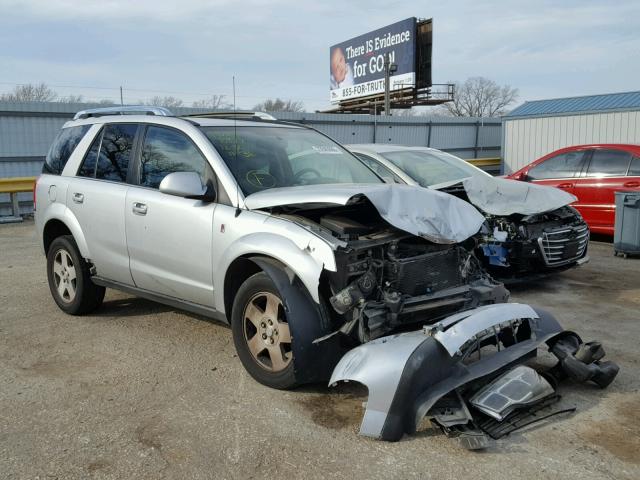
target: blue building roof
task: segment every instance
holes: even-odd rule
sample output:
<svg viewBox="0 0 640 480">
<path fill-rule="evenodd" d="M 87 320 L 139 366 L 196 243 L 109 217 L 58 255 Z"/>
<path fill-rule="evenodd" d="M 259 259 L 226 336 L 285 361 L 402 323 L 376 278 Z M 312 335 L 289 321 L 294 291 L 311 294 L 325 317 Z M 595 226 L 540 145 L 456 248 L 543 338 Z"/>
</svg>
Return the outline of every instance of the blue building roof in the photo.
<svg viewBox="0 0 640 480">
<path fill-rule="evenodd" d="M 509 113 L 505 117 L 541 116 L 559 114 L 575 114 L 587 112 L 610 111 L 636 109 L 640 109 L 640 92 L 630 92 L 562 98 L 545 100 L 532 101 L 526 102 Z"/>
</svg>

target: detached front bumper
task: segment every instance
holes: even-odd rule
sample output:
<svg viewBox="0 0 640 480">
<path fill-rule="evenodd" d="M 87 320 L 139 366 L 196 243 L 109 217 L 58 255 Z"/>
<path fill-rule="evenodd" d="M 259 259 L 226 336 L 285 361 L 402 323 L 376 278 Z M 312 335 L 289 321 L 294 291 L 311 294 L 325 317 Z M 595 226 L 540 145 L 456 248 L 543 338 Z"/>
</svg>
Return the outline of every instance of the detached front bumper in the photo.
<svg viewBox="0 0 640 480">
<path fill-rule="evenodd" d="M 584 344 L 575 333 L 563 330 L 555 318 L 546 311 L 521 304 L 497 304 L 483 307 L 453 315 L 420 331 L 379 338 L 349 351 L 340 361 L 334 370 L 329 385 L 342 381 L 357 381 L 368 388 L 369 396 L 360 431 L 362 435 L 390 441 L 399 440 L 404 433 L 413 433 L 424 416 L 433 416 L 439 401 L 446 397 L 456 396 L 461 404 L 459 411 L 468 413 L 458 424 L 474 423 L 473 407 L 469 410 L 468 401 L 472 395 L 505 372 L 535 356 L 537 348 L 546 342 L 560 361 L 557 368 L 559 374 L 582 380 L 593 380 L 601 386 L 609 385 L 617 373 L 617 365 L 598 361 L 604 356 L 579 357 L 578 352 Z M 472 354 L 480 347 L 492 344 L 498 348 L 490 355 L 480 355 L 473 361 Z M 445 424 L 440 426 L 453 426 L 456 422 Z"/>
</svg>

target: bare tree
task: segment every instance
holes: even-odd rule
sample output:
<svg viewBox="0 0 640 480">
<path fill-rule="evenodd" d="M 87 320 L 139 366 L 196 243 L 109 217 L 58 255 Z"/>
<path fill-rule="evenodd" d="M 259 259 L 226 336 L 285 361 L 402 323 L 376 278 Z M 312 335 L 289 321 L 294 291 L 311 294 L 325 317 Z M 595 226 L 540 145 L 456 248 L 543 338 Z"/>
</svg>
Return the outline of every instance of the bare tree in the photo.
<svg viewBox="0 0 640 480">
<path fill-rule="evenodd" d="M 279 98 L 275 99 L 268 99 L 254 107 L 254 110 L 258 111 L 275 112 L 304 112 L 304 106 L 301 101 L 287 100 L 283 100 Z"/>
<path fill-rule="evenodd" d="M 171 96 L 155 96 L 147 102 L 141 102 L 147 105 L 158 106 L 169 108 L 174 108 L 183 106 L 183 102 L 181 99 Z"/>
<path fill-rule="evenodd" d="M 225 95 L 212 95 L 211 97 L 201 100 L 195 101 L 191 104 L 193 108 L 205 108 L 215 110 L 223 110 L 232 108 L 232 105 L 228 103 L 225 99 Z"/>
<path fill-rule="evenodd" d="M 492 80 L 482 77 L 471 77 L 463 83 L 455 83 L 454 101 L 445 103 L 442 107 L 443 111 L 452 116 L 463 117 L 490 117 L 502 115 L 507 112 L 507 107 L 517 99 L 519 94 L 517 88 L 513 88 L 508 85 L 501 86 Z"/>
<path fill-rule="evenodd" d="M 81 95 L 69 95 L 67 96 L 58 98 L 57 102 L 64 103 L 82 103 L 83 101 L 83 96 Z"/>
<path fill-rule="evenodd" d="M 18 102 L 42 102 L 53 101 L 58 97 L 57 93 L 50 88 L 44 83 L 38 84 L 31 84 L 17 85 L 11 93 L 7 93 L 0 95 L 0 100 Z"/>
</svg>

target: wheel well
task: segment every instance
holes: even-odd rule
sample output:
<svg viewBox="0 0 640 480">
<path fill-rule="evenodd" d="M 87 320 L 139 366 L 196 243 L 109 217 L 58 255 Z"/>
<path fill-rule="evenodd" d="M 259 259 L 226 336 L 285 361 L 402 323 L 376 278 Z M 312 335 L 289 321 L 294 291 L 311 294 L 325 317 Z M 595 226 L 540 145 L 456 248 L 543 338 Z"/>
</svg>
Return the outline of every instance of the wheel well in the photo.
<svg viewBox="0 0 640 480">
<path fill-rule="evenodd" d="M 228 321 L 231 322 L 231 315 L 233 303 L 237 292 L 244 281 L 253 275 L 263 270 L 255 263 L 248 258 L 244 257 L 239 257 L 232 262 L 225 275 L 224 286 L 224 304 L 226 316 Z"/>
<path fill-rule="evenodd" d="M 50 246 L 53 241 L 57 237 L 65 235 L 72 235 L 71 231 L 68 228 L 63 222 L 59 220 L 55 219 L 48 221 L 44 228 L 43 235 L 43 242 L 45 254 L 47 254 Z"/>
</svg>

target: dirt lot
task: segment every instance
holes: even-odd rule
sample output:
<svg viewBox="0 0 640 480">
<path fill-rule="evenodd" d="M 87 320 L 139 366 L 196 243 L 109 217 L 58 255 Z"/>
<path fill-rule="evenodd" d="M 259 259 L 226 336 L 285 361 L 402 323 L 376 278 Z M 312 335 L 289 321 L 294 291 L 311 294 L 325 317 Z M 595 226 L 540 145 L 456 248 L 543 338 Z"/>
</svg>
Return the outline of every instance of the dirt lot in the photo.
<svg viewBox="0 0 640 480">
<path fill-rule="evenodd" d="M 109 290 L 103 307 L 94 316 L 68 317 L 55 306 L 47 288 L 44 259 L 37 246 L 32 222 L 17 225 L 0 225 L 0 478 L 22 479 L 83 478 L 416 478 L 523 478 L 640 479 L 640 259 L 613 258 L 611 244 L 591 242 L 591 263 L 546 281 L 512 290 L 513 300 L 551 308 L 567 328 L 574 328 L 586 339 L 602 339 L 609 357 L 619 362 L 622 371 L 610 389 L 602 391 L 590 385 L 569 385 L 561 388 L 563 406 L 577 406 L 577 413 L 553 423 L 509 437 L 483 453 L 465 452 L 437 431 L 429 430 L 396 443 L 385 443 L 356 436 L 366 394 L 354 388 L 328 389 L 321 385 L 290 392 L 269 390 L 247 376 L 235 354 L 229 328 L 221 324 Z"/>
</svg>

